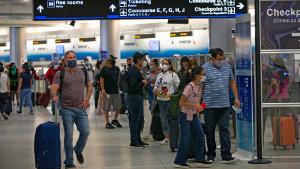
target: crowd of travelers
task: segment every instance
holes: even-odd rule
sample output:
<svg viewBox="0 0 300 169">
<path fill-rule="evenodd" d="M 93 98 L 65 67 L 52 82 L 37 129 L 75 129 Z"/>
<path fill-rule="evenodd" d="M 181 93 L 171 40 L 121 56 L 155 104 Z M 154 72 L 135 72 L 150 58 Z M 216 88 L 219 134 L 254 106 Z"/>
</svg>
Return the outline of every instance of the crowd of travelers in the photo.
<svg viewBox="0 0 300 169">
<path fill-rule="evenodd" d="M 39 104 L 39 100 L 33 91 L 35 80 L 45 80 L 48 87 L 45 92 L 51 104 L 52 114 L 59 113 L 62 119 L 64 131 L 64 146 L 66 158 L 64 162 L 66 168 L 75 168 L 73 157 L 73 150 L 80 165 L 84 162 L 83 152 L 90 133 L 87 109 L 90 105 L 90 99 L 94 98 L 93 103 L 96 115 L 104 115 L 105 124 L 102 126 L 111 130 L 124 127 L 119 118 L 121 114 L 127 114 L 129 119 L 130 139 L 130 147 L 136 149 L 149 147 L 149 136 L 145 138 L 141 137 L 143 132 L 149 133 L 150 137 L 156 135 L 161 132 L 160 140 L 153 137 L 163 145 L 168 144 L 173 144 L 174 138 L 178 140 L 176 147 L 177 154 L 173 164 L 174 168 L 183 168 L 196 167 L 205 168 L 215 161 L 217 144 L 215 138 L 216 127 L 218 126 L 221 148 L 221 158 L 223 163 L 234 163 L 235 159 L 231 152 L 231 139 L 229 129 L 229 123 L 232 112 L 232 105 L 239 108 L 241 104 L 238 95 L 238 91 L 233 70 L 229 63 L 225 61 L 223 49 L 215 48 L 209 51 L 211 58 L 206 64 L 199 65 L 188 57 L 182 57 L 180 63 L 180 70 L 176 72 L 170 59 L 148 59 L 145 53 L 136 52 L 131 58 L 127 58 L 126 65 L 118 67 L 116 58 L 111 55 L 105 60 L 98 60 L 94 68 L 89 59 L 85 58 L 83 64 L 79 65 L 75 51 L 67 51 L 61 61 L 53 61 L 44 76 L 38 76 L 31 60 L 24 63 L 18 68 L 14 62 L 8 65 L 0 64 L 0 104 L 2 117 L 7 121 L 12 111 L 12 105 L 18 105 L 17 113 L 22 114 L 24 107 L 28 107 L 30 115 L 34 115 L 33 107 Z M 74 122 L 80 134 L 75 146 L 73 146 L 73 130 Z M 150 120 L 150 131 L 145 131 L 145 120 Z M 177 124 L 178 135 L 174 137 L 174 124 Z M 151 113 L 153 119 L 144 119 L 146 113 Z M 192 163 L 186 163 L 191 156 L 195 159 Z M 59 112 L 55 112 L 57 105 Z M 145 103 L 150 106 L 145 107 Z M 159 119 L 159 124 L 155 120 Z"/>
</svg>

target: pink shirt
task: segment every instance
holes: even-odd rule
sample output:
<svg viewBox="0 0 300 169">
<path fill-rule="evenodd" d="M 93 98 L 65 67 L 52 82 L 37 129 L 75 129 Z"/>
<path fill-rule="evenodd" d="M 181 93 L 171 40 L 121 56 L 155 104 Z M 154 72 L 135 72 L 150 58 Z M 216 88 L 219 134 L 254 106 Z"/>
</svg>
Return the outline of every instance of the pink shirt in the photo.
<svg viewBox="0 0 300 169">
<path fill-rule="evenodd" d="M 275 72 L 273 76 L 273 77 L 278 83 L 278 88 L 279 86 L 278 90 L 277 87 L 273 86 L 272 87 L 271 99 L 288 99 L 289 97 L 288 88 L 289 90 L 289 79 L 287 76 L 286 78 L 281 80 L 280 77 L 279 73 L 277 72 Z M 279 92 L 277 96 L 276 91 L 279 90 Z"/>
<path fill-rule="evenodd" d="M 202 87 L 201 87 L 198 85 L 196 85 L 192 82 L 190 82 L 184 89 L 183 93 L 187 98 L 186 102 L 188 102 L 192 104 L 200 104 L 200 101 L 202 93 Z M 182 112 L 187 114 L 187 119 L 188 121 L 192 121 L 193 119 L 193 115 L 198 113 L 194 107 L 193 108 L 189 108 L 182 106 L 181 110 Z"/>
</svg>

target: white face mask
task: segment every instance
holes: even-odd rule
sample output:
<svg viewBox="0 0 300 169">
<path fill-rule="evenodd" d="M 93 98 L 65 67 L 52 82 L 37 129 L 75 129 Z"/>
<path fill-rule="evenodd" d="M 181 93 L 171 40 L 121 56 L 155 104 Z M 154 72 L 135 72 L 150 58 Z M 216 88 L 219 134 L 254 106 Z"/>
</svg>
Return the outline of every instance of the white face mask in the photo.
<svg viewBox="0 0 300 169">
<path fill-rule="evenodd" d="M 145 60 L 143 63 L 143 67 L 146 67 L 147 66 L 147 62 Z"/>
<path fill-rule="evenodd" d="M 59 67 L 59 65 L 54 65 L 53 67 L 54 69 L 58 69 Z"/>
<path fill-rule="evenodd" d="M 200 82 L 203 83 L 206 81 L 206 76 L 203 76 L 203 77 Z"/>
<path fill-rule="evenodd" d="M 169 65 L 164 65 L 166 64 L 162 65 L 163 72 L 164 71 L 168 71 L 169 69 Z"/>
</svg>

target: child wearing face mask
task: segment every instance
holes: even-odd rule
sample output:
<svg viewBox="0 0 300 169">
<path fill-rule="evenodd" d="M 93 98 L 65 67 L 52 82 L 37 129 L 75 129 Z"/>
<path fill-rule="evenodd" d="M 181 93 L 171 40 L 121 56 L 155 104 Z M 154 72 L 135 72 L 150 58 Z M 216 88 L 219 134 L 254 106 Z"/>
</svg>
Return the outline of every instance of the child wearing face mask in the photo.
<svg viewBox="0 0 300 169">
<path fill-rule="evenodd" d="M 193 167 L 200 168 L 204 168 L 209 167 L 209 163 L 205 161 L 205 152 L 204 154 L 205 147 L 204 140 L 205 136 L 204 135 L 204 131 L 201 124 L 198 113 L 201 113 L 205 108 L 205 103 L 200 104 L 201 97 L 202 93 L 202 85 L 205 80 L 205 75 L 203 69 L 200 67 L 195 67 L 192 72 L 192 81 L 187 84 L 182 95 L 180 99 L 179 106 L 181 107 L 181 111 L 179 119 L 180 121 L 180 137 L 178 150 L 176 158 L 173 164 L 175 168 L 189 168 L 190 166 L 186 163 L 188 156 L 190 139 L 192 133 L 195 138 L 196 143 L 195 156 L 196 161 L 190 165 Z"/>
<path fill-rule="evenodd" d="M 162 124 L 163 132 L 165 136 L 164 140 L 159 143 L 163 144 L 168 144 L 169 142 L 170 135 L 169 134 L 168 113 L 168 108 L 170 104 L 170 98 L 172 94 L 176 91 L 180 82 L 178 75 L 174 72 L 172 65 L 170 60 L 166 59 L 165 58 L 162 62 L 162 69 L 161 73 L 159 73 L 156 79 L 154 90 L 155 95 L 156 94 L 160 112 L 160 116 Z"/>
</svg>

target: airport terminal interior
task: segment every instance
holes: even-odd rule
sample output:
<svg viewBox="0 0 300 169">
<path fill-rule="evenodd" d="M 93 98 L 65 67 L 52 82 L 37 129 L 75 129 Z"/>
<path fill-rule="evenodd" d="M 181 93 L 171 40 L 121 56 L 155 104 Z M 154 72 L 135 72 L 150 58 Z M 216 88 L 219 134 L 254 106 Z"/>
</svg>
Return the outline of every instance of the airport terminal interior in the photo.
<svg viewBox="0 0 300 169">
<path fill-rule="evenodd" d="M 102 96 L 94 94 L 98 87 L 96 81 L 96 63 L 104 63 L 113 58 L 121 73 L 129 71 L 127 62 L 138 50 L 143 55 L 145 69 L 149 69 L 153 59 L 158 59 L 158 67 L 163 67 L 162 61 L 166 58 L 170 60 L 175 73 L 182 69 L 182 58 L 188 58 L 189 64 L 201 66 L 212 61 L 212 57 L 209 52 L 211 48 L 221 48 L 224 52 L 225 60 L 230 66 L 237 84 L 238 94 L 241 104 L 240 112 L 231 109 L 229 125 L 231 148 L 232 155 L 237 161 L 232 164 L 223 164 L 220 153 L 222 147 L 219 135 L 220 131 L 217 126 L 215 134 L 217 153 L 214 163 L 210 164 L 210 168 L 223 169 L 295 169 L 299 168 L 300 160 L 300 59 L 299 31 L 300 19 L 295 14 L 295 24 L 292 20 L 286 21 L 283 14 L 289 19 L 287 12 L 294 14 L 291 10 L 300 8 L 300 1 L 261 1 L 261 23 L 266 25 L 261 27 L 260 75 L 256 74 L 256 58 L 255 33 L 256 29 L 255 20 L 255 0 L 215 0 L 212 4 L 218 6 L 235 2 L 237 8 L 244 8 L 243 2 L 248 9 L 245 14 L 221 18 L 213 16 L 176 20 L 176 17 L 169 18 L 156 16 L 149 19 L 139 19 L 83 18 L 78 19 L 65 16 L 61 19 L 51 19 L 42 21 L 40 14 L 51 9 L 52 1 L 58 8 L 58 2 L 73 5 L 94 1 L 38 0 L 0 0 L 0 61 L 5 69 L 0 73 L 10 73 L 12 62 L 16 65 L 18 70 L 24 69 L 23 64 L 31 61 L 31 68 L 36 74 L 31 86 L 34 103 L 32 115 L 28 105 L 24 104 L 22 113 L 18 113 L 20 103 L 14 95 L 9 99 L 11 103 L 12 111 L 0 116 L 0 169 L 36 169 L 35 146 L 36 129 L 39 125 L 48 121 L 55 121 L 52 105 L 52 98 L 46 106 L 39 105 L 40 95 L 48 92 L 51 87 L 46 78 L 46 73 L 58 62 L 61 66 L 65 59 L 65 53 L 70 50 L 75 51 L 78 67 L 84 67 L 88 63 L 93 71 L 91 76 L 94 86 L 87 110 L 90 132 L 83 154 L 85 159 L 84 164 L 79 164 L 74 153 L 74 163 L 78 169 L 160 169 L 172 168 L 177 152 L 172 152 L 168 144 L 162 144 L 154 138 L 151 132 L 153 117 L 152 105 L 149 101 L 150 94 L 144 89 L 145 94 L 143 98 L 144 120 L 141 138 L 150 145 L 140 149 L 132 149 L 130 139 L 129 110 L 124 110 L 119 116 L 119 122 L 124 126 L 121 128 L 107 129 L 103 111 L 96 107 L 95 103 L 100 104 Z M 60 136 L 61 168 L 65 168 L 64 129 L 61 111 L 57 118 L 60 125 Z M 111 5 L 107 8 L 113 12 L 126 3 L 144 3 L 150 5 L 157 5 L 156 0 L 140 1 L 115 0 L 119 5 Z M 249 164 L 248 162 L 258 158 L 263 158 L 273 162 L 269 164 Z M 74 145 L 79 135 L 77 129 L 74 125 L 73 139 Z M 257 86 L 261 86 L 261 96 L 257 101 L 256 94 Z M 261 101 L 261 114 L 257 114 L 255 105 Z M 109 113 L 109 119 L 113 119 L 115 112 L 113 108 Z M 289 119 L 289 128 L 284 126 L 283 119 Z M 288 140 L 290 136 L 289 144 L 281 144 L 277 142 Z M 199 114 L 200 120 L 204 124 L 204 114 Z M 197 4 L 197 0 L 189 0 L 190 3 Z M 257 84 L 257 76 L 260 76 L 260 85 Z M 120 9 L 120 17 L 125 14 L 121 11 L 124 7 Z M 39 4 L 48 3 L 48 7 Z M 120 90 L 119 95 L 126 95 Z M 126 107 L 126 100 L 121 107 Z M 43 169 L 59 169 L 57 168 L 39 168 Z M 203 0 L 203 4 L 210 2 Z"/>
</svg>

